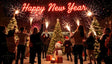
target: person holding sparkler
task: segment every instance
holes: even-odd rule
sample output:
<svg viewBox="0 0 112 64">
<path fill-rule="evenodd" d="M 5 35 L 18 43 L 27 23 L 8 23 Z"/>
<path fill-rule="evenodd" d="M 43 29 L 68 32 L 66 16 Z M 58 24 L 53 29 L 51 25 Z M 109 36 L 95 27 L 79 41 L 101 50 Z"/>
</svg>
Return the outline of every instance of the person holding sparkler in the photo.
<svg viewBox="0 0 112 64">
<path fill-rule="evenodd" d="M 49 35 L 47 30 L 44 31 L 46 32 L 42 35 L 43 47 L 42 51 L 43 55 L 43 58 L 46 58 L 46 56 L 48 48 L 50 41 L 50 35 Z"/>
<path fill-rule="evenodd" d="M 43 21 L 45 20 L 42 20 L 42 22 L 40 32 L 38 32 L 40 31 L 36 28 L 33 29 L 33 34 L 30 35 L 30 41 L 32 44 L 32 52 L 33 52 L 31 56 L 33 57 L 29 59 L 31 59 L 31 64 L 34 64 L 35 55 L 38 54 L 38 64 L 41 64 L 41 49 L 43 44 L 41 39 L 41 35 L 43 31 Z"/>
<path fill-rule="evenodd" d="M 73 48 L 74 56 L 74 63 L 77 64 L 78 64 L 78 57 L 79 55 L 80 63 L 81 64 L 83 64 L 82 51 L 83 53 L 83 40 L 85 35 L 84 34 L 84 30 L 82 25 L 80 25 L 76 28 L 78 28 L 75 32 L 71 37 L 72 38 L 74 38 L 75 43 L 73 44 L 75 44 Z M 70 34 L 71 34 L 71 33 L 70 32 Z"/>
</svg>

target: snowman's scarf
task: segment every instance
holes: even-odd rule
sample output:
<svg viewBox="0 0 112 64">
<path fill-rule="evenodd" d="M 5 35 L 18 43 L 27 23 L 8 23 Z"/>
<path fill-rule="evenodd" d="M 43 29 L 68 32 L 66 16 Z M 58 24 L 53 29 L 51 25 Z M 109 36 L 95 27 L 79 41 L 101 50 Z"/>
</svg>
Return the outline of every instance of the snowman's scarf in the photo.
<svg viewBox="0 0 112 64">
<path fill-rule="evenodd" d="M 58 55 L 58 50 L 62 50 L 62 48 L 55 48 L 54 53 L 56 50 L 56 55 Z"/>
</svg>

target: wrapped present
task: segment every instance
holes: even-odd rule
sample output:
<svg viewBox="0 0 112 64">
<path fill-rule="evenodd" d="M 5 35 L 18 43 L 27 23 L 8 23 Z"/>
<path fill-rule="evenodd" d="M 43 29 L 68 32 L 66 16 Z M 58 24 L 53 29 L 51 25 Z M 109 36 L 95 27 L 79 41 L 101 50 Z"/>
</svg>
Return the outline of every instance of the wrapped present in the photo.
<svg viewBox="0 0 112 64">
<path fill-rule="evenodd" d="M 61 56 L 57 56 L 57 63 L 63 63 L 63 57 Z"/>
<path fill-rule="evenodd" d="M 46 55 L 46 61 L 50 61 L 52 57 L 51 55 Z"/>
</svg>

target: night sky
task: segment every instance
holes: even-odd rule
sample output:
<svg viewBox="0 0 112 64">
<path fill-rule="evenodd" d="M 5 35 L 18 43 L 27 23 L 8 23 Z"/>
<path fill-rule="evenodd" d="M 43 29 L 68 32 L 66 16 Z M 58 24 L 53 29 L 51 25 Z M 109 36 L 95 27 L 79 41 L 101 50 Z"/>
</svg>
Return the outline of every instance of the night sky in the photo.
<svg viewBox="0 0 112 64">
<path fill-rule="evenodd" d="M 60 5 L 68 6 L 66 5 L 70 2 L 74 2 L 78 5 L 83 5 L 83 4 L 87 6 L 87 8 L 93 12 L 95 17 L 97 18 L 100 23 L 102 22 L 100 21 L 107 17 L 111 15 L 112 15 L 112 0 L 1 0 L 0 3 L 0 14 L 1 12 L 0 18 L 1 22 L 0 20 L 0 25 L 5 24 L 9 23 L 7 22 L 9 21 L 4 22 L 5 20 L 1 20 L 1 18 L 5 17 L 9 18 L 7 20 L 9 20 L 11 18 L 14 11 L 11 9 L 16 8 L 22 9 L 21 8 L 22 4 L 26 2 L 26 3 L 30 3 L 32 5 L 43 5 L 47 7 L 48 7 L 48 3 L 55 2 L 53 3 L 57 3 L 55 4 L 62 6 Z M 50 26 L 49 30 L 53 30 L 56 22 L 57 17 L 58 18 L 60 19 L 60 23 L 63 24 L 63 21 L 66 21 L 71 23 L 72 30 L 76 29 L 76 24 L 74 20 L 75 19 L 77 19 L 78 18 L 82 24 L 87 25 L 87 22 L 90 18 L 87 17 L 85 13 L 85 11 L 81 11 L 73 12 L 69 14 L 66 12 L 65 11 L 61 12 L 49 12 L 45 11 L 42 16 L 41 18 L 43 18 L 43 17 L 48 19 L 50 22 Z M 29 25 L 29 21 L 28 19 L 30 15 L 28 12 L 24 12 L 26 13 L 21 13 L 21 14 L 17 16 L 18 26 L 24 26 L 28 27 Z M 39 17 L 39 20 L 35 20 L 35 22 L 36 22 L 40 23 L 38 22 L 42 20 Z M 92 20 L 92 17 L 91 18 Z"/>
</svg>

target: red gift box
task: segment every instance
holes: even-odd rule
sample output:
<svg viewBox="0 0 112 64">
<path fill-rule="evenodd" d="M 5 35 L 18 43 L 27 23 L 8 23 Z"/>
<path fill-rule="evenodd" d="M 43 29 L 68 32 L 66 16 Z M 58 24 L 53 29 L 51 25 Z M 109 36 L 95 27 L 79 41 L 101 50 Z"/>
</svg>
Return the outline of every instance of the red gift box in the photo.
<svg viewBox="0 0 112 64">
<path fill-rule="evenodd" d="M 51 55 L 47 55 L 46 57 L 46 61 L 50 61 L 52 57 Z"/>
<path fill-rule="evenodd" d="M 63 57 L 61 56 L 57 56 L 57 63 L 63 63 Z"/>
</svg>

